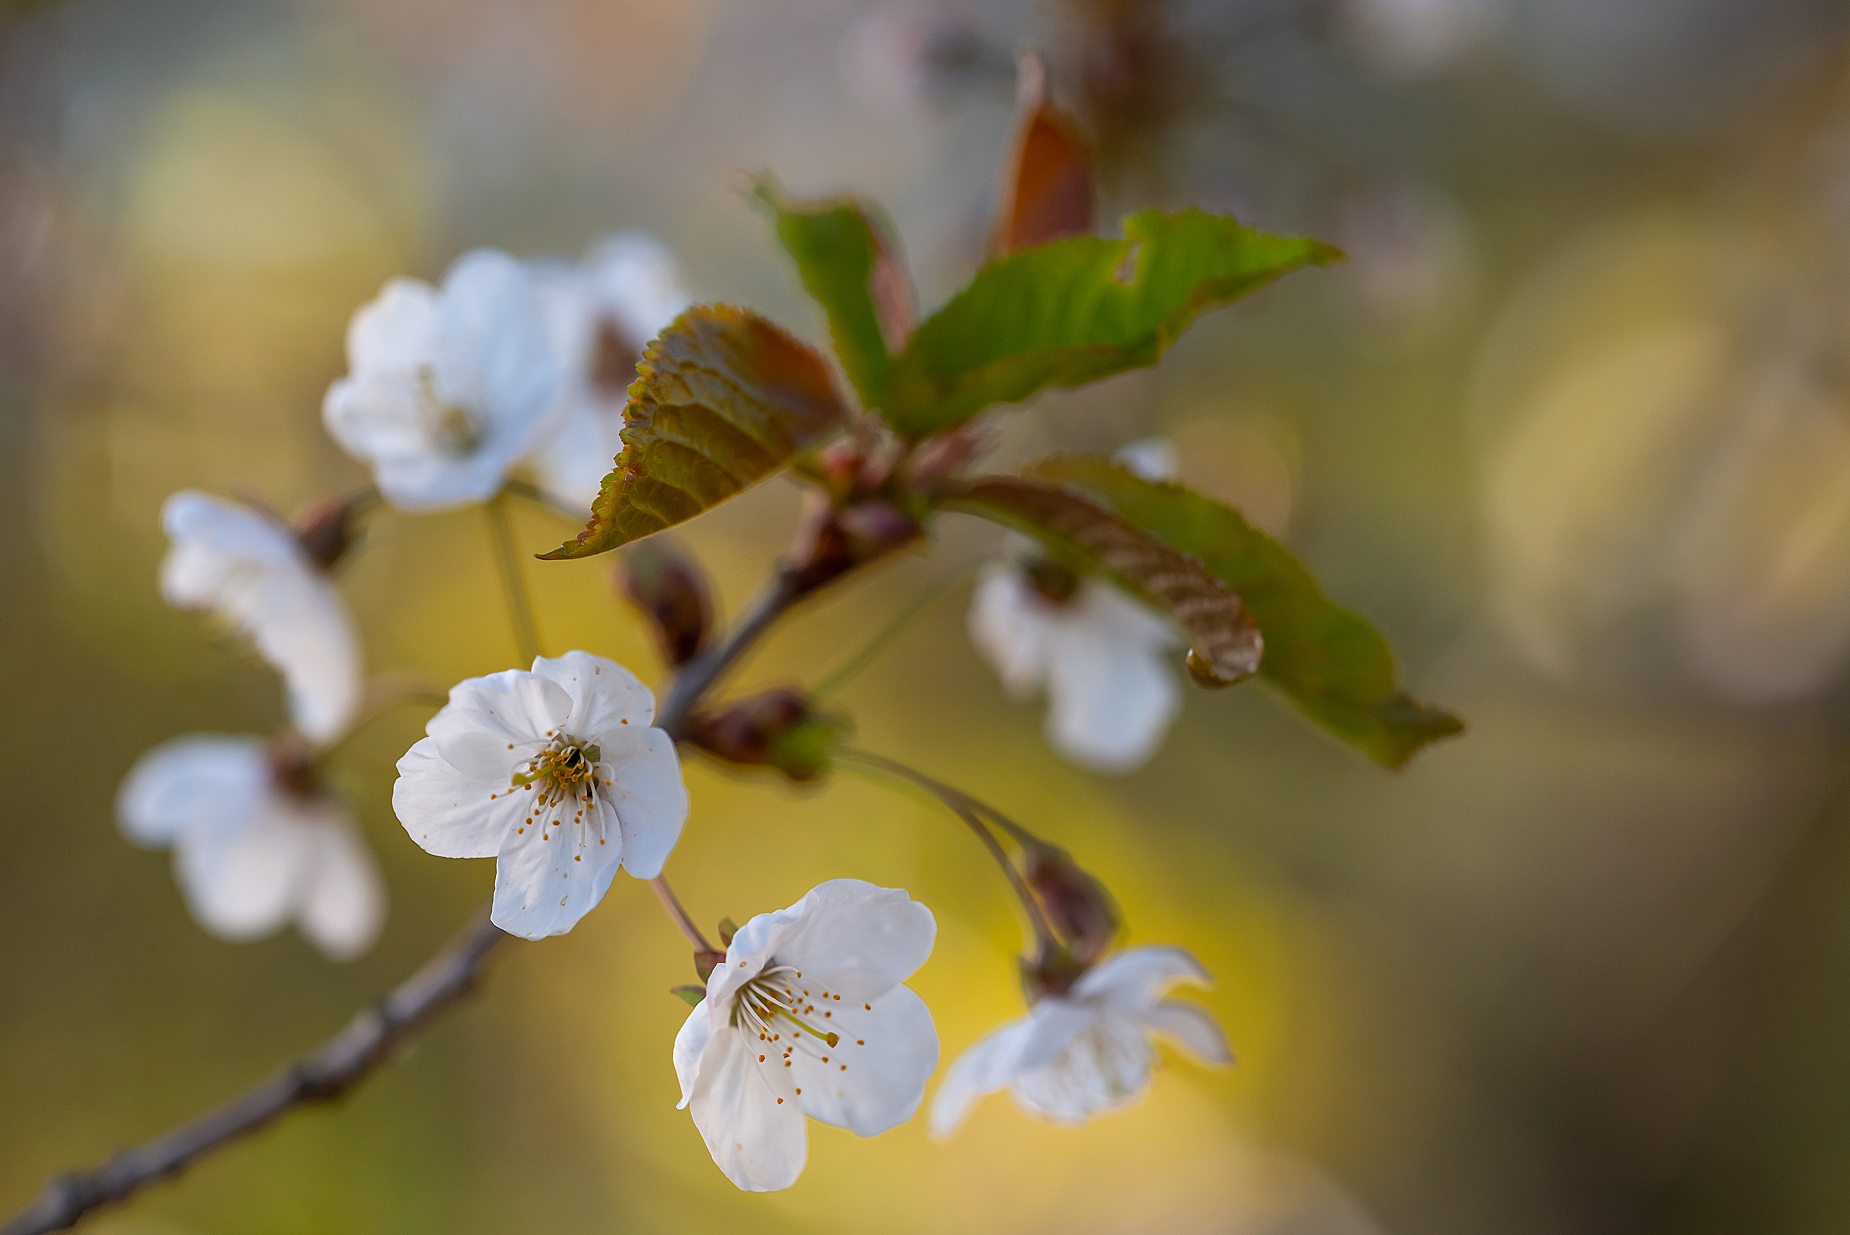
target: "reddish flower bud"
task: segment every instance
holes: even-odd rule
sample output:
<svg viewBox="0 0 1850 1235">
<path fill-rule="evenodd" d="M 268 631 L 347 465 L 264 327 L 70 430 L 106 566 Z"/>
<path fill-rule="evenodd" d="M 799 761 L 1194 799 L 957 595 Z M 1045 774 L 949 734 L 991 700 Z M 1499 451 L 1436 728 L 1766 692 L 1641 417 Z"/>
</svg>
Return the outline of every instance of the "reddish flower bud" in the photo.
<svg viewBox="0 0 1850 1235">
<path fill-rule="evenodd" d="M 1051 846 L 1039 846 L 1028 850 L 1024 863 L 1026 880 L 1037 896 L 1050 925 L 1082 968 L 1096 962 L 1108 949 L 1119 928 L 1119 918 L 1114 901 L 1102 883 L 1075 864 L 1066 852 Z"/>
<path fill-rule="evenodd" d="M 803 693 L 789 688 L 776 688 L 697 712 L 689 720 L 685 741 L 717 757 L 738 765 L 773 767 L 794 781 L 806 781 L 828 770 L 830 749 L 842 726 L 834 718 L 813 711 Z"/>
<path fill-rule="evenodd" d="M 713 611 L 708 584 L 698 564 L 671 541 L 658 535 L 636 543 L 625 551 L 618 565 L 617 582 L 623 597 L 650 619 L 662 658 L 670 667 L 679 667 L 694 657 L 703 647 L 711 631 Z"/>
<path fill-rule="evenodd" d="M 292 526 L 298 541 L 308 558 L 322 571 L 330 571 L 355 541 L 356 518 L 361 508 L 372 499 L 368 497 L 348 499 L 327 499 L 312 505 L 298 515 Z"/>
</svg>

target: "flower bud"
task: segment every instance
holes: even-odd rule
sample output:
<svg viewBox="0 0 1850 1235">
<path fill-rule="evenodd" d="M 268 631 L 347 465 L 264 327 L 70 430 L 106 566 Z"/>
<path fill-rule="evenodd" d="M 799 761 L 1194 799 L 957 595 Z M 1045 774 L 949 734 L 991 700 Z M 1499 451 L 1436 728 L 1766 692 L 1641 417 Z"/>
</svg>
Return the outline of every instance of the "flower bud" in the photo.
<svg viewBox="0 0 1850 1235">
<path fill-rule="evenodd" d="M 703 647 L 711 631 L 713 609 L 704 572 L 675 543 L 658 535 L 636 543 L 626 551 L 619 562 L 617 583 L 624 598 L 651 620 L 661 657 L 669 666 L 677 668 L 693 658 Z"/>
<path fill-rule="evenodd" d="M 372 499 L 368 497 L 345 499 L 327 499 L 312 505 L 298 515 L 292 526 L 298 542 L 306 555 L 315 566 L 324 572 L 331 570 L 356 540 L 356 517 L 362 507 Z"/>
<path fill-rule="evenodd" d="M 802 593 L 815 591 L 850 570 L 917 539 L 921 532 L 918 522 L 890 502 L 877 498 L 865 499 L 836 510 L 818 495 L 814 495 L 791 555 Z"/>
<path fill-rule="evenodd" d="M 1118 930 L 1119 918 L 1114 901 L 1103 884 L 1073 862 L 1069 854 L 1053 846 L 1041 845 L 1029 849 L 1025 857 L 1025 878 L 1041 904 L 1050 925 L 1081 967 L 1089 966 L 1106 952 Z"/>
<path fill-rule="evenodd" d="M 829 753 L 843 726 L 835 718 L 813 711 L 802 692 L 785 688 L 776 688 L 695 713 L 690 719 L 685 740 L 717 757 L 738 765 L 772 767 L 796 782 L 808 781 L 829 769 Z"/>
</svg>

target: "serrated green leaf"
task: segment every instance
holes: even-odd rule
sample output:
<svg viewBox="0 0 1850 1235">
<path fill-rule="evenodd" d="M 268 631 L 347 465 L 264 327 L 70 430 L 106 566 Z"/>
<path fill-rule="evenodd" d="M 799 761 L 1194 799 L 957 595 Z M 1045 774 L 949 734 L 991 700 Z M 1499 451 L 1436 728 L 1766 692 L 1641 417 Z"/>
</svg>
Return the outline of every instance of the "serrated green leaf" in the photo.
<svg viewBox="0 0 1850 1235">
<path fill-rule="evenodd" d="M 957 425 L 992 404 L 1019 401 L 1046 387 L 1075 385 L 1155 362 L 1201 312 L 1239 298 L 1300 267 L 1339 260 L 1340 252 L 1315 240 L 1274 237 L 1240 226 L 1233 219 L 1192 210 L 1172 215 L 1150 210 L 1126 220 L 1125 238 L 1075 237 L 1019 251 L 988 264 L 964 290 L 918 327 L 905 351 L 894 361 L 882 410 L 897 432 L 914 439 Z"/>
<path fill-rule="evenodd" d="M 883 402 L 891 364 L 890 349 L 903 348 L 911 329 L 913 317 L 910 288 L 890 222 L 876 203 L 853 195 L 817 201 L 787 198 L 775 179 L 767 175 L 757 180 L 753 195 L 773 220 L 778 239 L 795 262 L 804 287 L 826 312 L 836 354 L 864 405 L 875 408 Z"/>
<path fill-rule="evenodd" d="M 722 304 L 688 309 L 646 347 L 625 410 L 621 452 L 593 504 L 593 517 L 583 534 L 542 558 L 580 558 L 607 551 L 695 516 L 781 469 L 798 453 L 831 435 L 848 415 L 823 356 L 754 313 Z"/>
<path fill-rule="evenodd" d="M 982 477 L 968 483 L 945 505 L 985 517 L 1037 538 L 1057 559 L 1087 573 L 1102 572 L 1175 622 L 1190 635 L 1195 653 L 1219 684 L 1230 685 L 1252 675 L 1261 665 L 1262 641 L 1259 628 L 1236 593 L 1194 560 L 1110 511 L 1099 502 L 1055 486 L 1018 478 Z"/>
<path fill-rule="evenodd" d="M 1462 732 L 1463 723 L 1454 715 L 1416 700 L 1398 688 L 1393 654 L 1386 640 L 1365 619 L 1330 602 L 1308 569 L 1284 546 L 1248 524 L 1236 510 L 1176 484 L 1146 481 L 1105 460 L 1063 456 L 1042 461 L 1031 474 L 1094 500 L 1200 563 L 1240 595 L 1257 620 L 1266 642 L 1260 676 L 1285 693 L 1308 717 L 1384 766 L 1399 767 L 1425 744 Z"/>
</svg>

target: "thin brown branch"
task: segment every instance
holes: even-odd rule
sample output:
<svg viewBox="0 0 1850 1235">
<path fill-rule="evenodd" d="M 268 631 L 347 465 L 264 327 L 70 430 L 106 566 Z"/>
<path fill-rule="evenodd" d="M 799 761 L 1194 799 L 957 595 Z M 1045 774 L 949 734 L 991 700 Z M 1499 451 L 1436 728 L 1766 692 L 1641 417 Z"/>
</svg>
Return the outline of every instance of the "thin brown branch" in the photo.
<svg viewBox="0 0 1850 1235">
<path fill-rule="evenodd" d="M 649 881 L 659 901 L 688 941 L 697 952 L 711 952 L 716 951 L 707 940 L 681 904 L 664 877 L 659 876 Z"/>
<path fill-rule="evenodd" d="M 239 1097 L 184 1126 L 133 1149 L 118 1153 L 98 1169 L 55 1176 L 32 1206 L 0 1228 L 0 1235 L 37 1235 L 67 1229 L 97 1209 L 124 1200 L 146 1184 L 178 1174 L 195 1161 L 230 1142 L 258 1130 L 298 1107 L 337 1098 L 371 1074 L 422 1028 L 473 988 L 491 951 L 506 935 L 491 923 L 486 905 L 450 944 L 375 1005 L 362 1010 L 331 1039 Z"/>
</svg>

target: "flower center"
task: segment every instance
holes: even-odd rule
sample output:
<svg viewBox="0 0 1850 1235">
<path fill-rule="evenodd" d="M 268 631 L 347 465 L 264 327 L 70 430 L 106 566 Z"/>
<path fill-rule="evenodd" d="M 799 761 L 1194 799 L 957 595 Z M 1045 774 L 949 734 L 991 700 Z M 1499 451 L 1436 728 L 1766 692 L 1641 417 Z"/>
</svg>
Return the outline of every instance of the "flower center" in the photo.
<svg viewBox="0 0 1850 1235">
<path fill-rule="evenodd" d="M 736 991 L 729 1024 L 759 1037 L 759 1062 L 769 1067 L 777 1063 L 790 1068 L 793 1055 L 798 1052 L 845 1072 L 847 1061 L 831 1055 L 841 1043 L 842 1035 L 827 1027 L 842 996 L 818 988 L 815 993 L 804 987 L 801 972 L 790 966 L 773 963 Z M 855 1041 L 864 1047 L 865 1037 Z"/>
<path fill-rule="evenodd" d="M 610 780 L 599 780 L 600 747 L 563 733 L 549 733 L 549 744 L 518 765 L 510 777 L 510 791 L 526 790 L 535 794 L 522 830 L 528 825 L 541 824 L 545 830 L 566 820 L 566 810 L 572 810 L 571 822 L 581 822 L 594 805 L 599 784 L 610 787 Z"/>
<path fill-rule="evenodd" d="M 478 416 L 468 408 L 459 404 L 445 402 L 438 393 L 433 372 L 428 366 L 418 370 L 421 408 L 434 444 L 439 452 L 454 457 L 465 457 L 476 452 L 482 445 L 484 437 Z"/>
</svg>

